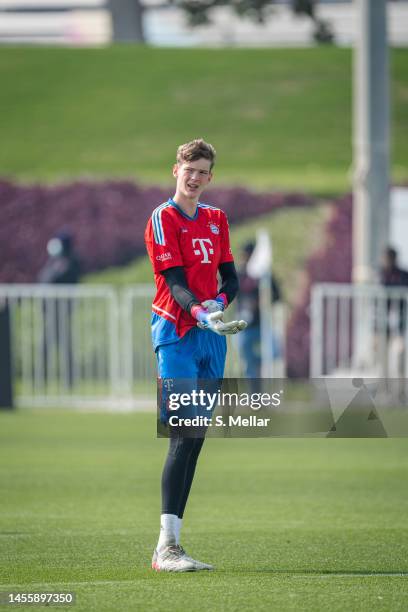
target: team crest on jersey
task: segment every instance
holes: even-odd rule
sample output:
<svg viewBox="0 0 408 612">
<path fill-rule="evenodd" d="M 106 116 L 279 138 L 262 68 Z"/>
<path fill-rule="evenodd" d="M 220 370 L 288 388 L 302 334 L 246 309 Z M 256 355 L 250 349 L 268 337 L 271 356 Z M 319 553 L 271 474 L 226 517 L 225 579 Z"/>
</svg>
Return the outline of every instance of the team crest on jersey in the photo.
<svg viewBox="0 0 408 612">
<path fill-rule="evenodd" d="M 209 223 L 209 227 L 211 231 L 211 232 L 218 235 L 220 230 L 219 231 L 219 227 L 215 224 L 211 222 Z"/>
</svg>

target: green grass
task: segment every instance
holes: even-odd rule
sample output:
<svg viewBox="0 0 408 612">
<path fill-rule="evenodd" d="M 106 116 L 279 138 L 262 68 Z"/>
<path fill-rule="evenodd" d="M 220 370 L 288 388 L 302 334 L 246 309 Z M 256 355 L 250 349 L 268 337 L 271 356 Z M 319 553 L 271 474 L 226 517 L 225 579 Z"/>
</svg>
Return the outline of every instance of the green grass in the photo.
<svg viewBox="0 0 408 612">
<path fill-rule="evenodd" d="M 0 469 L 1 495 L 0 518 L 0 590 L 76 590 L 77 597 L 76 611 L 158 610 L 230 611 L 280 610 L 383 611 L 406 610 L 408 571 L 407 487 L 408 461 L 407 439 L 337 440 L 297 439 L 207 440 L 183 526 L 183 542 L 191 554 L 214 563 L 218 569 L 214 573 L 185 575 L 160 575 L 148 569 L 158 530 L 159 502 L 159 476 L 168 442 L 156 439 L 154 414 L 77 414 L 61 411 L 21 411 L 15 414 L 0 414 Z"/>
<path fill-rule="evenodd" d="M 217 175 L 220 183 L 239 183 L 261 188 L 304 188 L 317 193 L 338 193 L 349 189 L 351 159 L 351 50 L 335 48 L 285 49 L 159 49 L 126 45 L 100 49 L 75 49 L 19 47 L 2 48 L 0 54 L 0 130 L 2 137 L 0 164 L 2 174 L 24 180 L 56 181 L 81 176 L 104 177 L 110 176 L 133 177 L 145 182 L 172 183 L 170 171 L 177 144 L 201 135 L 215 143 L 219 153 Z M 408 49 L 391 50 L 393 179 L 407 179 L 408 139 Z"/>
<path fill-rule="evenodd" d="M 322 229 L 328 213 L 328 207 L 323 205 L 317 205 L 309 208 L 289 209 L 279 211 L 247 220 L 243 224 L 231 225 L 231 245 L 238 264 L 239 260 L 239 249 L 245 242 L 256 238 L 257 229 L 262 228 L 267 230 L 273 242 L 273 269 L 281 284 L 286 301 L 290 303 L 299 295 L 298 291 L 301 280 L 301 273 L 308 255 L 319 246 L 324 238 Z M 84 277 L 84 282 L 95 284 L 111 284 L 119 288 L 138 283 L 153 283 L 151 264 L 147 256 L 139 258 L 134 262 L 126 266 L 104 270 Z"/>
</svg>

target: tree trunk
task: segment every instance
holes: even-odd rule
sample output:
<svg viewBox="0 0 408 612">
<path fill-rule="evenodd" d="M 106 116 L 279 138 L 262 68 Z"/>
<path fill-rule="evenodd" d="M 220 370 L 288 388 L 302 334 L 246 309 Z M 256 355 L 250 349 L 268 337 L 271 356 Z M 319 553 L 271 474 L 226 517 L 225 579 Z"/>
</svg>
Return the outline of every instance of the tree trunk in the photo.
<svg viewBox="0 0 408 612">
<path fill-rule="evenodd" d="M 143 7 L 139 0 L 108 0 L 108 7 L 111 13 L 113 33 L 113 41 L 121 43 L 134 42 L 141 43 L 145 42 L 143 26 Z"/>
</svg>

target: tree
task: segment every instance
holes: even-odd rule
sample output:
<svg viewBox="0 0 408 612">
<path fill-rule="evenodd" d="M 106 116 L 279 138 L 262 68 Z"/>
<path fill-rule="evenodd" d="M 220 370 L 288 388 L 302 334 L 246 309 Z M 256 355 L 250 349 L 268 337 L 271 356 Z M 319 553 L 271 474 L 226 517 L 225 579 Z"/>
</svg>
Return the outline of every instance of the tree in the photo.
<svg viewBox="0 0 408 612">
<path fill-rule="evenodd" d="M 274 0 L 170 0 L 171 3 L 183 9 L 187 15 L 189 24 L 193 26 L 203 25 L 211 23 L 210 13 L 213 8 L 220 6 L 230 6 L 238 16 L 251 18 L 259 24 L 265 23 L 270 16 L 272 7 Z M 314 39 L 319 43 L 330 43 L 334 42 L 334 36 L 329 23 L 321 19 L 317 18 L 315 10 L 316 0 L 290 0 L 290 4 L 292 9 L 295 14 L 308 16 L 315 24 Z"/>
<path fill-rule="evenodd" d="M 334 42 L 334 35 L 330 25 L 327 21 L 317 18 L 315 10 L 316 0 L 291 0 L 292 8 L 295 14 L 302 14 L 306 15 L 313 20 L 315 27 L 313 36 L 316 42 L 320 44 L 330 44 Z"/>
</svg>

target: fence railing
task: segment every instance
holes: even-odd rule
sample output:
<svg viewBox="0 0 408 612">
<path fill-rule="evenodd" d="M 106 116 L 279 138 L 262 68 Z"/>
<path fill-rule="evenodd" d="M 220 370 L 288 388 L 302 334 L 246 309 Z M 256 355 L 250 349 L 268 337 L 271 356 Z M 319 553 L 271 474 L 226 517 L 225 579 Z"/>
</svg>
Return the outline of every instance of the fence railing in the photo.
<svg viewBox="0 0 408 612">
<path fill-rule="evenodd" d="M 406 357 L 406 348 L 408 344 L 408 290 L 401 288 L 390 288 L 378 285 L 364 285 L 338 284 L 318 284 L 313 287 L 311 305 L 311 377 L 330 376 L 357 376 L 361 375 L 384 378 L 408 378 L 408 361 Z"/>
<path fill-rule="evenodd" d="M 2 311 L 6 310 L 10 324 L 12 367 L 15 393 L 19 403 L 26 405 L 44 405 L 81 404 L 93 399 L 105 402 L 117 395 L 120 385 L 118 333 L 119 333 L 118 301 L 116 293 L 110 287 L 99 287 L 44 285 L 0 285 L 0 300 Z"/>
</svg>

